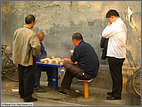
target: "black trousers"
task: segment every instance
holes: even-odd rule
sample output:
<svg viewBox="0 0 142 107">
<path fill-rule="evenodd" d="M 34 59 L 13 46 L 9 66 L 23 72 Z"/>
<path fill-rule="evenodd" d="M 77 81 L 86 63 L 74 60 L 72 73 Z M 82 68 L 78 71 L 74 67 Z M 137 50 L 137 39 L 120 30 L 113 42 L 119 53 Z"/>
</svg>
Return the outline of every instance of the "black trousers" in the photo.
<svg viewBox="0 0 142 107">
<path fill-rule="evenodd" d="M 67 62 L 66 63 L 65 61 L 64 66 L 66 70 L 65 75 L 62 81 L 61 85 L 63 89 L 68 89 L 69 90 L 71 86 L 72 80 L 75 76 L 76 77 L 79 79 L 88 80 L 93 78 L 96 76 L 90 76 L 86 74 L 84 74 L 82 70 L 76 65 L 73 65 Z"/>
<path fill-rule="evenodd" d="M 46 71 L 47 77 L 48 79 L 47 80 L 48 82 L 52 82 L 52 75 L 53 67 L 41 66 L 37 65 L 36 73 L 35 86 L 35 87 L 40 86 L 40 83 L 41 71 Z"/>
<path fill-rule="evenodd" d="M 19 85 L 19 93 L 21 98 L 26 99 L 31 99 L 33 93 L 35 81 L 36 67 L 35 57 L 34 56 L 33 65 L 27 66 L 23 66 L 19 64 L 18 65 L 18 71 Z"/>
<path fill-rule="evenodd" d="M 123 82 L 122 73 L 122 66 L 125 59 L 125 58 L 120 59 L 112 57 L 108 57 L 108 59 L 109 67 L 112 79 L 113 84 L 112 87 L 112 95 L 115 97 L 121 97 L 122 89 Z"/>
</svg>

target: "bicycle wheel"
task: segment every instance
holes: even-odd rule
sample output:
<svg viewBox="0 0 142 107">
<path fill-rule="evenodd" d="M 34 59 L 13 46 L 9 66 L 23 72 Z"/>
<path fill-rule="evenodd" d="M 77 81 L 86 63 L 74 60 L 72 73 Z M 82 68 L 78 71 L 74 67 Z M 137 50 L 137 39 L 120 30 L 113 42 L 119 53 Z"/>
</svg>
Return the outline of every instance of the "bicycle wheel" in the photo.
<svg viewBox="0 0 142 107">
<path fill-rule="evenodd" d="M 11 59 L 7 59 L 6 61 L 5 59 L 3 70 L 4 68 L 5 74 L 5 75 L 9 80 L 13 81 L 18 82 L 18 68 L 13 62 Z"/>
<path fill-rule="evenodd" d="M 139 69 L 134 73 L 132 83 L 133 89 L 136 95 L 140 97 L 141 95 L 141 69 Z"/>
<path fill-rule="evenodd" d="M 134 92 L 132 88 L 132 76 L 130 76 L 127 81 L 126 86 L 126 90 L 128 93 L 129 94 L 134 95 Z"/>
<path fill-rule="evenodd" d="M 1 65 L 2 71 L 1 70 L 2 78 L 2 79 L 5 78 L 5 74 L 4 67 L 5 61 L 8 59 L 4 57 L 1 57 L 1 63 L 2 61 Z"/>
</svg>

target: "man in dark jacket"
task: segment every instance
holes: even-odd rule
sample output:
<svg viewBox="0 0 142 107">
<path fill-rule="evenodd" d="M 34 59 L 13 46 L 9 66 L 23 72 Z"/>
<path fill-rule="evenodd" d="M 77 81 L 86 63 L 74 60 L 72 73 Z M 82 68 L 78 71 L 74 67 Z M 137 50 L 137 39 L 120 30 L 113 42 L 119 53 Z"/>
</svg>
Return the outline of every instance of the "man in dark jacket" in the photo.
<svg viewBox="0 0 142 107">
<path fill-rule="evenodd" d="M 47 78 L 48 84 L 48 86 L 52 86 L 52 72 L 53 68 L 52 67 L 48 67 L 39 65 L 37 65 L 37 70 L 36 75 L 35 86 L 34 90 L 37 92 L 42 91 L 41 86 L 40 88 L 40 83 L 41 71 L 46 71 L 47 76 L 48 80 Z M 44 33 L 40 31 L 38 32 L 37 33 L 37 34 L 39 38 L 41 46 L 40 52 L 39 53 L 36 57 L 36 61 L 41 61 L 39 60 L 43 59 L 47 57 L 47 53 L 44 46 L 43 46 L 42 42 L 44 39 Z"/>
<path fill-rule="evenodd" d="M 96 53 L 93 48 L 90 44 L 83 41 L 83 38 L 81 34 L 79 33 L 74 33 L 72 37 L 72 41 L 75 47 L 73 55 L 72 54 L 71 59 L 65 58 L 61 60 L 64 61 L 64 66 L 66 70 L 66 72 L 62 82 L 61 85 L 63 89 L 64 90 L 58 91 L 65 94 L 69 94 L 69 91 L 73 77 L 77 77 L 79 79 L 88 80 L 96 77 L 98 73 L 99 65 L 99 61 Z"/>
</svg>

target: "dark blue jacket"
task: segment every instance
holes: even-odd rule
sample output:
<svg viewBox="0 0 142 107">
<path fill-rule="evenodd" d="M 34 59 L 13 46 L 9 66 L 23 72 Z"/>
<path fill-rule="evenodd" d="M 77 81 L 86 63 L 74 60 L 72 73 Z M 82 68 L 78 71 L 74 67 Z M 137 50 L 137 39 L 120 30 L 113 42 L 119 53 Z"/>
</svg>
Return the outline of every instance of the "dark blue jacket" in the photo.
<svg viewBox="0 0 142 107">
<path fill-rule="evenodd" d="M 40 53 L 36 56 L 36 60 L 39 60 L 47 57 L 47 52 L 46 52 L 44 47 L 42 43 L 39 44 L 41 44 L 41 48 L 40 51 L 42 54 L 41 56 Z"/>
<path fill-rule="evenodd" d="M 80 69 L 84 70 L 82 71 L 89 75 L 92 76 L 96 76 L 98 72 L 99 66 L 99 61 L 96 53 L 94 49 L 90 44 L 83 41 L 82 41 L 75 47 L 74 52 L 71 58 L 72 62 L 76 62 L 77 61 L 79 65 Z"/>
</svg>

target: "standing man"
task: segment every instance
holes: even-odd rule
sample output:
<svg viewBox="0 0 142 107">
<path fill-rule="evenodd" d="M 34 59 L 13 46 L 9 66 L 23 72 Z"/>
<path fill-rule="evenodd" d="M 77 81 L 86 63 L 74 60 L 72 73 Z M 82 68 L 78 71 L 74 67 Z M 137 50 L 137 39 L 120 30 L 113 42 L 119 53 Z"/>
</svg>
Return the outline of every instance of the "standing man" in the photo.
<svg viewBox="0 0 142 107">
<path fill-rule="evenodd" d="M 53 68 L 51 67 L 49 67 L 38 65 L 37 66 L 36 78 L 35 83 L 35 91 L 38 92 L 42 91 L 41 86 L 40 88 L 40 83 L 41 71 L 46 71 L 47 77 L 48 77 L 47 82 L 48 80 L 48 86 L 51 87 L 52 87 L 52 72 Z M 38 37 L 40 41 L 41 47 L 39 54 L 36 56 L 36 61 L 41 61 L 39 60 L 43 59 L 47 57 L 47 53 L 44 46 L 43 46 L 42 42 L 44 39 L 44 33 L 40 31 L 38 32 L 37 33 Z"/>
<path fill-rule="evenodd" d="M 30 14 L 25 19 L 26 26 L 25 24 L 23 28 L 21 28 L 17 29 L 14 34 L 13 41 L 13 62 L 16 64 L 18 64 L 18 68 L 19 86 L 19 91 L 20 97 L 24 99 L 24 102 L 28 102 L 37 101 L 37 98 L 33 98 L 32 96 L 34 88 L 35 79 L 36 69 L 36 62 L 35 57 L 39 52 L 41 47 L 38 36 L 32 31 L 32 29 L 35 24 L 35 18 L 34 16 Z"/>
<path fill-rule="evenodd" d="M 126 57 L 126 43 L 127 29 L 125 24 L 119 16 L 119 13 L 115 10 L 109 10 L 106 15 L 106 18 L 109 20 L 108 25 L 103 31 L 102 34 L 103 37 L 108 38 L 109 38 L 108 43 L 107 54 L 109 66 L 110 71 L 112 79 L 113 84 L 112 87 L 112 92 L 108 92 L 107 94 L 112 96 L 106 98 L 109 100 L 112 100 L 121 99 L 122 86 L 123 82 L 122 75 L 122 66 L 124 61 Z"/>
<path fill-rule="evenodd" d="M 98 73 L 99 66 L 99 62 L 96 52 L 95 52 L 93 47 L 88 43 L 84 42 L 83 39 L 82 35 L 79 33 L 74 33 L 72 37 L 72 41 L 75 47 L 73 55 L 72 54 L 71 59 L 65 58 L 60 61 L 64 61 L 64 66 L 66 70 L 66 72 L 62 82 L 61 85 L 63 89 L 64 90 L 58 91 L 65 94 L 69 94 L 71 92 L 69 91 L 72 81 L 73 77 L 77 77 L 79 79 L 88 80 L 96 77 Z"/>
</svg>

